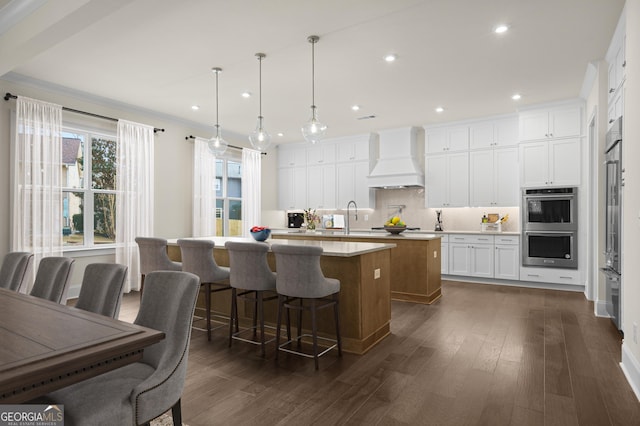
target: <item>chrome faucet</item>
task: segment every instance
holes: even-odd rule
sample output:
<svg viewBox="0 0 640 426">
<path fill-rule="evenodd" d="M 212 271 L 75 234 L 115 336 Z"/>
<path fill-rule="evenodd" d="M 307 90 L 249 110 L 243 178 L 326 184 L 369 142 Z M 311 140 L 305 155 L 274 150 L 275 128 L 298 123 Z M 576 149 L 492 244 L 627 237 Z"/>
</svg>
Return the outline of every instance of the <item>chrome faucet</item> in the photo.
<svg viewBox="0 0 640 426">
<path fill-rule="evenodd" d="M 358 220 L 357 213 L 357 205 L 355 201 L 354 200 L 350 200 L 347 205 L 346 225 L 345 232 L 348 235 L 350 232 L 350 207 L 352 203 L 355 209 L 355 220 Z"/>
</svg>

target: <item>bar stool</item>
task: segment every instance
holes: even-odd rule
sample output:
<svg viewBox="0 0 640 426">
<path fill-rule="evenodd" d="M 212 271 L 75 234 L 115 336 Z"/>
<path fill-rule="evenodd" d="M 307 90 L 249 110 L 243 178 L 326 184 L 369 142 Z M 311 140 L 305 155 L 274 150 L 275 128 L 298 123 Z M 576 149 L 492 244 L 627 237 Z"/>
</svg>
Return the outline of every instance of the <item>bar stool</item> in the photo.
<svg viewBox="0 0 640 426">
<path fill-rule="evenodd" d="M 231 286 L 223 281 L 227 280 L 230 276 L 230 269 L 227 267 L 221 267 L 217 265 L 213 256 L 214 242 L 210 240 L 178 239 L 177 243 L 180 247 L 182 258 L 182 270 L 199 276 L 201 285 L 205 287 L 205 304 L 207 328 L 206 328 L 208 340 L 211 341 L 211 293 L 227 290 L 231 290 Z"/>
<path fill-rule="evenodd" d="M 280 350 L 314 359 L 316 371 L 319 367 L 318 358 L 337 346 L 339 356 L 342 356 L 339 319 L 339 302 L 340 280 L 324 277 L 320 264 L 320 257 L 323 252 L 322 247 L 313 246 L 271 244 L 271 248 L 276 258 L 276 267 L 277 275 L 276 284 L 278 295 L 278 309 L 276 335 L 276 361 Z M 333 306 L 336 330 L 336 340 L 317 336 L 317 310 Z M 306 310 L 311 312 L 313 355 L 302 352 L 301 339 L 310 335 L 301 333 L 302 327 L 302 313 Z M 289 315 L 291 309 L 298 311 L 298 333 L 295 339 L 291 338 Z M 281 345 L 280 340 L 281 317 L 285 308 L 287 312 L 287 330 L 288 340 Z M 334 343 L 318 354 L 318 339 Z M 298 350 L 287 348 L 297 341 Z M 307 298 L 311 302 L 309 307 L 303 303 Z M 300 304 L 294 304 L 297 299 Z"/>
<path fill-rule="evenodd" d="M 142 297 L 144 286 L 145 276 L 151 272 L 163 270 L 166 271 L 181 271 L 182 267 L 181 263 L 171 261 L 167 253 L 167 240 L 162 238 L 148 237 L 136 237 L 135 240 L 138 245 L 140 266 L 141 280 L 140 297 Z"/>
<path fill-rule="evenodd" d="M 263 301 L 276 300 L 276 274 L 270 270 L 266 256 L 269 248 L 267 244 L 258 242 L 233 242 L 229 241 L 224 244 L 229 254 L 230 270 L 230 284 L 232 288 L 231 315 L 229 331 L 229 346 L 230 348 L 234 339 L 254 344 L 261 344 L 261 356 L 265 357 L 265 344 L 275 340 L 275 337 L 265 342 L 265 330 Z M 237 298 L 254 302 L 253 327 L 240 331 L 239 325 Z M 241 337 L 241 333 L 253 330 L 253 340 Z M 260 340 L 256 342 L 258 323 L 260 328 Z M 264 291 L 274 292 L 273 296 L 265 297 Z"/>
</svg>

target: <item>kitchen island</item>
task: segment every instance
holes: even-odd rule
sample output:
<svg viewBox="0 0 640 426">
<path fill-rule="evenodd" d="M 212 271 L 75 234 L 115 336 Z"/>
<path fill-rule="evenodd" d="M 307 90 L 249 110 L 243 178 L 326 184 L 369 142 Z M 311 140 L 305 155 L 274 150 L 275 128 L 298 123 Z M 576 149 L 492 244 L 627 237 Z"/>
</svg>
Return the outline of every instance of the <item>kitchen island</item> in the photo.
<svg viewBox="0 0 640 426">
<path fill-rule="evenodd" d="M 344 351 L 362 355 L 390 333 L 391 306 L 390 297 L 391 265 L 391 252 L 395 245 L 393 241 L 379 243 L 372 241 L 358 242 L 287 239 L 276 240 L 267 240 L 267 244 L 315 245 L 323 247 L 324 252 L 321 258 L 321 267 L 325 276 L 340 279 L 341 288 L 339 297 L 342 345 Z M 231 237 L 202 237 L 197 239 L 211 240 L 215 243 L 214 256 L 217 263 L 222 266 L 229 266 L 229 257 L 224 245 L 226 241 L 255 241 L 251 238 Z M 319 334 L 330 338 L 336 333 L 331 309 L 318 312 Z M 228 315 L 230 311 L 230 292 L 222 292 L 216 294 L 212 299 L 213 310 Z M 277 304 L 265 302 L 265 321 L 273 326 L 276 322 Z M 241 322 L 249 323 L 253 313 L 252 304 L 242 303 L 238 307 Z M 173 261 L 181 261 L 181 254 L 176 239 L 168 240 L 168 254 Z M 267 257 L 271 269 L 277 273 L 274 254 L 270 251 Z M 307 317 L 304 324 L 309 325 L 310 321 Z M 199 300 L 200 307 L 205 305 Z"/>
<path fill-rule="evenodd" d="M 395 300 L 426 304 L 430 304 L 441 298 L 441 236 L 431 233 L 414 233 L 406 232 L 397 235 L 393 235 L 386 232 L 366 231 L 353 231 L 347 235 L 342 231 L 329 231 L 303 232 L 287 230 L 273 231 L 272 238 L 295 239 L 313 241 L 373 242 L 378 243 L 392 243 L 397 246 L 391 250 L 391 298 Z"/>
</svg>

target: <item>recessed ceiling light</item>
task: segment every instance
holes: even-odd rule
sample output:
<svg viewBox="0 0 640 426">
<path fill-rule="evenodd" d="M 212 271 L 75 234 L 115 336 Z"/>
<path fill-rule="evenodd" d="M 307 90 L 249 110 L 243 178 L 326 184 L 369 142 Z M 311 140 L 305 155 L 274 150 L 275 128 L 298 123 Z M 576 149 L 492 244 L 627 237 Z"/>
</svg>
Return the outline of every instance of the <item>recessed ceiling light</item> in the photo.
<svg viewBox="0 0 640 426">
<path fill-rule="evenodd" d="M 354 111 L 358 111 L 360 108 L 360 106 L 358 105 L 354 105 L 350 108 Z"/>
<path fill-rule="evenodd" d="M 442 107 L 436 107 L 435 110 L 437 113 L 442 113 L 444 110 L 444 108 Z"/>
<path fill-rule="evenodd" d="M 397 59 L 397 55 L 393 54 L 389 54 L 385 56 L 384 59 L 387 62 L 393 62 Z"/>
<path fill-rule="evenodd" d="M 284 133 L 282 132 L 278 132 L 277 135 L 279 137 L 283 137 L 284 135 Z"/>
<path fill-rule="evenodd" d="M 200 109 L 201 108 L 197 105 L 192 105 L 191 108 L 192 110 L 196 111 Z"/>
<path fill-rule="evenodd" d="M 241 96 L 246 99 L 246 98 L 250 98 L 252 96 L 251 92 L 246 91 L 242 93 Z"/>
<path fill-rule="evenodd" d="M 521 95 L 517 93 L 511 96 L 513 97 L 510 97 L 514 100 L 517 100 L 521 99 Z"/>
<path fill-rule="evenodd" d="M 501 34 L 507 32 L 509 28 L 509 26 L 504 24 L 499 24 L 501 25 L 497 25 L 494 29 L 494 32 L 497 34 Z"/>
</svg>

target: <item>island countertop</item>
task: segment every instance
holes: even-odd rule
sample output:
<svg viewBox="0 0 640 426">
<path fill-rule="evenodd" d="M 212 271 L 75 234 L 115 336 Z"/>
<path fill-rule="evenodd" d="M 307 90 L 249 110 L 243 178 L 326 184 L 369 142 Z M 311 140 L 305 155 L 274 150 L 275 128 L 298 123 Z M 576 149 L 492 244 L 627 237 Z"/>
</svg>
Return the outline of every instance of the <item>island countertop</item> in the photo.
<svg viewBox="0 0 640 426">
<path fill-rule="evenodd" d="M 359 242 L 315 240 L 285 239 L 279 239 L 276 241 L 268 240 L 264 243 L 270 246 L 274 243 L 276 244 L 314 246 L 319 246 L 323 248 L 323 255 L 328 256 L 347 257 L 351 257 L 373 252 L 395 248 L 397 244 L 389 243 Z M 224 245 L 227 241 L 240 242 L 255 242 L 254 238 L 246 237 L 220 237 L 215 236 L 211 237 L 203 237 L 187 238 L 189 239 L 206 240 L 213 241 L 215 245 L 214 249 L 225 249 Z M 168 245 L 177 245 L 177 239 L 168 239 Z"/>
</svg>

